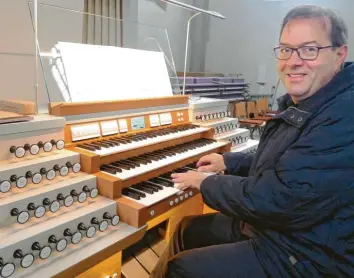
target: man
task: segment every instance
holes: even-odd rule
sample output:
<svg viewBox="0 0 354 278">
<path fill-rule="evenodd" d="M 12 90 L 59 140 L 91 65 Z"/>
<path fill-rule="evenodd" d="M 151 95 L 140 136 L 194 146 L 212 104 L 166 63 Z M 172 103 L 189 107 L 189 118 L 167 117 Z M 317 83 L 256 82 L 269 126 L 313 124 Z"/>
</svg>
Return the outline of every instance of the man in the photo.
<svg viewBox="0 0 354 278">
<path fill-rule="evenodd" d="M 199 172 L 172 175 L 174 180 L 182 189 L 191 187 L 200 189 L 204 202 L 221 213 L 186 218 L 180 225 L 170 245 L 173 254 L 179 253 L 169 260 L 165 277 L 214 277 L 249 277 L 253 278 L 272 277 L 354 277 L 354 64 L 345 64 L 348 51 L 347 42 L 347 30 L 343 21 L 333 11 L 317 6 L 306 5 L 294 8 L 286 16 L 282 24 L 279 46 L 274 49 L 278 62 L 278 73 L 288 93 L 279 99 L 280 113 L 266 124 L 256 155 L 246 155 L 238 153 L 228 153 L 222 156 L 214 154 L 203 157 L 198 163 Z M 205 176 L 202 172 L 219 172 L 226 170 L 226 175 Z"/>
</svg>

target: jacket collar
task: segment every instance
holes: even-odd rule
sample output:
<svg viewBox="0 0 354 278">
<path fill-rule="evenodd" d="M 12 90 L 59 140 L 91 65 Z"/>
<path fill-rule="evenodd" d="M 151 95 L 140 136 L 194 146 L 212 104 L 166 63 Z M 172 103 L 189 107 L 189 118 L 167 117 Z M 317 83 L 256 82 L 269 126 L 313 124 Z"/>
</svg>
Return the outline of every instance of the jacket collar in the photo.
<svg viewBox="0 0 354 278">
<path fill-rule="evenodd" d="M 349 63 L 345 63 L 344 69 L 337 74 L 329 83 L 320 89 L 312 96 L 296 104 L 294 104 L 290 97 L 290 95 L 286 94 L 277 99 L 280 113 L 274 117 L 277 118 L 282 118 L 286 122 L 298 128 L 302 127 L 312 115 L 314 113 L 323 105 L 331 100 L 354 84 L 354 63 Z"/>
</svg>

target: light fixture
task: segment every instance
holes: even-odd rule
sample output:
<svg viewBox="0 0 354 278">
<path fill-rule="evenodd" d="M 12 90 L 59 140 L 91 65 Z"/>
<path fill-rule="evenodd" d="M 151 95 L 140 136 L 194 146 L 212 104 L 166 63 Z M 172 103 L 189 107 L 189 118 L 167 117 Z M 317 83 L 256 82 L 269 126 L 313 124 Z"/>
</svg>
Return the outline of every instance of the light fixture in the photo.
<svg viewBox="0 0 354 278">
<path fill-rule="evenodd" d="M 194 11 L 199 12 L 213 16 L 221 19 L 225 19 L 226 18 L 222 15 L 216 12 L 212 11 L 208 11 L 191 5 L 181 2 L 174 0 L 162 0 L 160 1 L 164 2 L 178 6 L 186 9 Z"/>
<path fill-rule="evenodd" d="M 187 62 L 188 52 L 189 33 L 190 27 L 190 23 L 193 18 L 201 14 L 205 14 L 221 19 L 225 19 L 225 16 L 221 15 L 221 14 L 214 11 L 210 11 L 199 8 L 185 3 L 174 0 L 160 0 L 163 2 L 178 6 L 189 10 L 197 12 L 189 18 L 187 26 L 186 44 L 185 51 L 184 71 L 183 86 L 182 94 L 185 95 L 186 75 Z"/>
<path fill-rule="evenodd" d="M 38 43 L 38 24 L 37 13 L 38 5 L 37 1 L 39 0 L 34 0 L 34 23 L 35 41 L 35 95 L 36 111 L 38 115 L 39 109 L 39 101 L 38 82 L 38 47 L 37 49 Z"/>
</svg>

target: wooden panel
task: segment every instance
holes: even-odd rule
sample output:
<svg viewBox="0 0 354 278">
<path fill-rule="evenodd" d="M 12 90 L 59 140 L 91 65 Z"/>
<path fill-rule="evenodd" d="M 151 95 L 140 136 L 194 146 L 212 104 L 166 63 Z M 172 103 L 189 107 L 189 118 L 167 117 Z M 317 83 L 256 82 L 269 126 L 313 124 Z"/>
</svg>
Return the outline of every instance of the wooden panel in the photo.
<svg viewBox="0 0 354 278">
<path fill-rule="evenodd" d="M 235 117 L 239 118 L 243 118 L 247 117 L 245 102 L 239 102 L 234 105 L 234 113 Z"/>
<path fill-rule="evenodd" d="M 150 246 L 153 251 L 160 257 L 163 253 L 167 246 L 167 244 L 165 240 L 163 239 L 160 240 L 155 242 Z"/>
<path fill-rule="evenodd" d="M 152 112 L 146 115 L 122 116 L 113 117 L 109 119 L 99 120 L 88 120 L 83 123 L 67 124 L 65 130 L 65 138 L 66 146 L 70 147 L 79 145 L 80 144 L 94 142 L 99 140 L 115 138 L 119 138 L 123 136 L 138 134 L 144 132 L 154 130 L 161 130 L 167 128 L 175 127 L 180 126 L 186 124 L 191 124 L 189 121 L 189 116 L 188 109 L 183 109 L 176 111 Z M 115 120 L 123 119 L 127 121 L 127 125 L 128 131 L 123 133 L 116 134 L 110 135 L 104 135 L 106 136 L 101 135 L 95 138 L 73 142 L 72 139 L 71 127 L 78 126 L 82 126 L 94 123 L 98 123 L 102 134 L 101 126 L 100 122 Z M 149 115 L 159 114 L 164 113 L 169 113 L 171 114 L 172 122 L 171 124 L 162 126 L 151 127 L 150 122 Z M 137 130 L 132 130 L 132 119 L 136 117 L 140 117 L 140 116 L 144 117 L 145 128 Z M 178 121 L 178 118 L 182 119 L 176 115 L 179 113 L 184 113 L 183 120 Z"/>
<path fill-rule="evenodd" d="M 240 125 L 241 124 L 252 125 L 262 125 L 264 124 L 264 120 L 247 119 L 242 119 L 244 120 L 239 120 Z"/>
<path fill-rule="evenodd" d="M 253 119 L 255 120 L 259 120 L 266 121 L 273 119 L 272 118 L 271 116 L 257 116 Z"/>
<path fill-rule="evenodd" d="M 36 114 L 36 106 L 35 102 L 31 101 L 19 100 L 15 100 L 11 99 L 13 100 L 0 100 L 0 108 L 2 111 L 6 111 L 26 115 L 32 115 Z"/>
<path fill-rule="evenodd" d="M 93 267 L 92 268 L 77 276 L 75 277 L 78 278 L 104 278 L 108 276 L 112 276 L 115 272 L 120 278 L 122 253 L 120 252 L 119 252 L 114 255 Z"/>
<path fill-rule="evenodd" d="M 55 102 L 49 103 L 49 114 L 60 116 L 64 116 L 86 114 L 105 112 L 113 111 L 126 110 L 136 109 L 150 107 L 154 107 L 171 105 L 182 104 L 188 104 L 188 96 L 176 95 L 177 96 L 163 97 L 157 98 L 135 99 L 129 99 L 122 101 L 103 101 L 72 103 Z"/>
<path fill-rule="evenodd" d="M 67 150 L 75 152 L 80 154 L 80 157 L 81 171 L 88 173 L 95 173 L 99 171 L 100 171 L 100 156 L 91 152 L 87 151 L 83 149 L 75 148 L 68 147 Z"/>
<path fill-rule="evenodd" d="M 203 214 L 214 213 L 218 212 L 217 211 L 211 208 L 205 204 L 204 203 L 203 210 Z"/>
<path fill-rule="evenodd" d="M 122 277 L 125 278 L 149 278 L 149 274 L 139 263 L 135 258 L 132 257 L 127 260 L 127 261 L 123 263 L 121 270 L 122 270 Z"/>
<path fill-rule="evenodd" d="M 144 248 L 137 253 L 136 252 L 135 257 L 140 264 L 150 273 L 152 272 L 159 259 L 157 255 L 149 248 Z"/>
<path fill-rule="evenodd" d="M 258 115 L 258 111 L 256 106 L 256 102 L 254 101 L 248 101 L 247 104 L 247 117 L 250 118 L 251 118 L 250 114 L 251 116 L 253 113 L 253 117 Z"/>
<path fill-rule="evenodd" d="M 257 109 L 259 113 L 262 111 L 270 110 L 269 109 L 269 102 L 267 98 L 262 98 L 256 101 L 256 103 Z"/>
<path fill-rule="evenodd" d="M 147 207 L 140 204 L 130 199 L 122 197 L 117 199 L 117 213 L 120 217 L 122 221 L 134 227 L 140 227 L 146 224 L 147 222 L 152 220 L 159 216 L 164 214 L 172 209 L 182 205 L 187 202 L 191 197 L 187 199 L 180 200 L 178 195 L 173 195 L 151 206 Z M 200 193 L 194 189 L 190 189 L 185 191 L 187 192 L 193 191 L 193 196 Z M 178 201 L 177 205 L 175 202 L 173 206 L 170 205 L 170 201 L 174 201 L 177 197 L 179 201 Z"/>
<path fill-rule="evenodd" d="M 168 223 L 166 231 L 164 235 L 166 241 L 168 241 L 180 221 L 184 216 L 191 215 L 201 215 L 203 210 L 203 203 L 202 199 L 201 194 L 197 194 L 197 195 L 184 202 L 183 204 L 171 209 L 158 217 L 148 222 L 147 221 L 148 230 L 154 227 L 167 220 L 168 220 Z"/>
<path fill-rule="evenodd" d="M 123 241 L 119 241 L 115 244 L 99 252 L 85 260 L 81 261 L 80 263 L 69 268 L 57 275 L 53 276 L 53 278 L 62 278 L 75 277 L 80 274 L 95 266 L 99 263 L 103 261 L 128 247 L 142 239 L 145 233 L 146 228 L 142 228 L 135 233 L 126 237 Z"/>
</svg>

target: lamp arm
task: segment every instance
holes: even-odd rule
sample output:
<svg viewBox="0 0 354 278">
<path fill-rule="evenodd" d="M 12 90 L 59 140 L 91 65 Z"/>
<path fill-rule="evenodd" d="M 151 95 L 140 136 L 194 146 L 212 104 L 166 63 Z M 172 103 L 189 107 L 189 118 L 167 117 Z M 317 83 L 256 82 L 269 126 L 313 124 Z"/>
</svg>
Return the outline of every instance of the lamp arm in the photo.
<svg viewBox="0 0 354 278">
<path fill-rule="evenodd" d="M 185 53 L 184 70 L 183 86 L 182 95 L 185 95 L 186 76 L 187 64 L 188 50 L 189 38 L 190 24 L 192 19 L 201 14 L 201 12 L 199 12 L 190 17 L 189 21 L 188 19 L 187 30 L 186 40 Z"/>
</svg>

